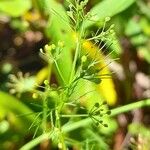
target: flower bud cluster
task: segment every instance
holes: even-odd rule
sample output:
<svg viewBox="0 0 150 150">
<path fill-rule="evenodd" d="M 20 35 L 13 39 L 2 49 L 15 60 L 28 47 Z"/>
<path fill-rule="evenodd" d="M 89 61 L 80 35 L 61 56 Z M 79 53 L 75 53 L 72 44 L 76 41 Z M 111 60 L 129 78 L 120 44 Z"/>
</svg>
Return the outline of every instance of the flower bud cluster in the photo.
<svg viewBox="0 0 150 150">
<path fill-rule="evenodd" d="M 100 124 L 104 126 L 104 127 L 108 127 L 108 124 L 104 123 L 104 121 L 103 117 L 107 115 L 111 115 L 111 111 L 109 110 L 106 102 L 102 102 L 101 104 L 97 103 L 96 102 L 92 108 L 89 113 L 89 117 L 94 121 L 97 126 L 101 125 Z"/>
<path fill-rule="evenodd" d="M 47 43 L 44 47 L 44 49 L 41 48 L 40 51 L 41 56 L 47 61 L 51 61 L 49 62 L 59 59 L 61 52 L 64 47 L 64 42 L 60 41 L 58 41 L 57 45 L 53 44 L 49 45 Z"/>
</svg>

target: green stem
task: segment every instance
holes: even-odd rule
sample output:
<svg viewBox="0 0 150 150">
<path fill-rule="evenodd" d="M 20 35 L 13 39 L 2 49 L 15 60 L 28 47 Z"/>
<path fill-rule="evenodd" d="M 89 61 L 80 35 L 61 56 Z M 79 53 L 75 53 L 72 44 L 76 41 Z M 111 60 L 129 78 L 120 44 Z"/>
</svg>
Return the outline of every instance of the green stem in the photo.
<svg viewBox="0 0 150 150">
<path fill-rule="evenodd" d="M 63 118 L 67 118 L 80 117 L 88 117 L 90 115 L 86 114 L 79 114 L 77 115 L 61 115 L 59 116 Z"/>
<path fill-rule="evenodd" d="M 146 106 L 150 106 L 150 99 L 145 99 L 147 100 L 143 100 L 133 103 L 123 106 L 121 106 L 117 108 L 112 109 L 111 112 L 111 116 L 115 116 L 119 114 L 123 113 L 136 109 L 141 108 Z"/>
<path fill-rule="evenodd" d="M 75 74 L 75 70 L 76 64 L 78 57 L 79 55 L 80 57 L 80 52 L 81 48 L 82 38 L 84 31 L 84 22 L 79 29 L 80 30 L 78 30 L 75 32 L 79 35 L 77 35 L 76 46 L 75 54 L 73 62 L 73 64 L 70 77 L 69 83 L 71 84 L 72 81 Z M 78 17 L 77 22 L 79 19 Z M 79 31 L 78 33 L 76 32 Z"/>
<path fill-rule="evenodd" d="M 43 128 L 43 135 L 46 131 L 47 127 L 47 101 L 46 96 L 43 100 L 43 118 L 42 122 Z"/>
<path fill-rule="evenodd" d="M 45 89 L 45 94 L 43 100 L 43 116 L 42 120 L 43 132 L 44 134 L 47 130 L 47 112 L 48 108 L 47 103 L 47 92 Z M 51 72 L 52 64 L 50 63 L 48 63 L 48 74 L 47 79 L 50 83 Z"/>
<path fill-rule="evenodd" d="M 60 77 L 64 84 L 66 84 L 66 82 L 59 68 L 58 64 L 56 60 L 54 60 L 55 65 Z"/>
<path fill-rule="evenodd" d="M 60 139 L 62 146 L 61 150 L 62 149 L 63 150 L 67 150 L 64 139 L 61 127 L 60 116 L 59 117 L 60 112 L 56 109 L 55 114 L 56 116 L 56 120 L 57 126 L 60 132 Z"/>
<path fill-rule="evenodd" d="M 43 134 L 40 136 L 29 142 L 19 149 L 22 150 L 28 150 L 32 149 L 32 148 L 40 143 L 45 140 L 47 140 L 51 138 L 50 133 L 47 133 Z"/>
<path fill-rule="evenodd" d="M 75 54 L 73 62 L 73 64 L 70 76 L 69 83 L 71 83 L 73 79 L 75 73 L 75 69 L 78 56 L 80 48 L 80 41 L 78 36 L 77 38 L 77 42 L 76 40 L 77 44 L 76 47 Z"/>
</svg>

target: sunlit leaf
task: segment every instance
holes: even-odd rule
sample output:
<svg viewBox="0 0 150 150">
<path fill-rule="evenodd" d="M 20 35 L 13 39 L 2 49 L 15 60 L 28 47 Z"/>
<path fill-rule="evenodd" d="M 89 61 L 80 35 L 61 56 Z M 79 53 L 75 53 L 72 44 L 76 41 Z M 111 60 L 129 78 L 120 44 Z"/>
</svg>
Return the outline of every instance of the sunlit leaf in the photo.
<svg viewBox="0 0 150 150">
<path fill-rule="evenodd" d="M 31 0 L 0 0 L 0 11 L 7 14 L 8 15 L 12 16 L 13 17 L 18 17 L 22 15 L 30 9 L 32 5 L 31 2 Z"/>
<path fill-rule="evenodd" d="M 135 0 L 118 0 L 120 1 L 116 0 L 102 0 L 104 1 L 100 2 L 92 8 L 90 12 L 91 12 L 92 15 L 94 15 L 93 18 L 94 21 L 91 21 L 87 22 L 86 26 L 89 26 L 100 20 L 102 20 L 106 17 L 111 17 L 123 11 L 135 2 Z"/>
</svg>

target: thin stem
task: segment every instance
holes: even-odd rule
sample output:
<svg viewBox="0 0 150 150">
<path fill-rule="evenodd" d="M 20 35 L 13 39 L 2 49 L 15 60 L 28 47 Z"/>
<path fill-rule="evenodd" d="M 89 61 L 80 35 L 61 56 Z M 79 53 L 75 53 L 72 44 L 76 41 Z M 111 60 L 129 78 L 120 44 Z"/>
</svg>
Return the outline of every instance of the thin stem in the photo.
<svg viewBox="0 0 150 150">
<path fill-rule="evenodd" d="M 77 39 L 76 43 L 77 43 L 76 47 L 75 54 L 73 62 L 72 70 L 71 71 L 69 83 L 71 83 L 73 79 L 73 77 L 75 73 L 75 69 L 78 56 L 80 47 L 80 41 L 78 36 Z"/>
<path fill-rule="evenodd" d="M 81 45 L 82 41 L 82 37 L 84 30 L 84 22 L 83 22 L 79 30 L 79 32 L 77 36 L 76 45 L 75 56 L 74 57 L 72 69 L 71 71 L 69 83 L 71 83 L 75 74 L 75 70 L 76 64 L 78 57 L 79 56 L 80 56 Z M 78 22 L 78 19 L 77 20 Z"/>
<path fill-rule="evenodd" d="M 150 106 L 150 99 L 146 99 L 148 100 L 143 100 L 133 103 L 123 106 L 121 106 L 117 108 L 112 109 L 111 112 L 111 116 L 115 116 L 119 114 L 123 113 L 136 109 L 147 106 Z"/>
<path fill-rule="evenodd" d="M 45 96 L 43 99 L 43 116 L 42 120 L 43 128 L 43 133 L 45 133 L 47 129 L 47 100 Z"/>
<path fill-rule="evenodd" d="M 29 142 L 19 149 L 22 150 L 28 150 L 32 149 L 32 148 L 40 143 L 45 140 L 47 140 L 51 138 L 50 135 L 50 133 L 45 133 L 47 134 L 42 134 L 42 135 Z"/>
<path fill-rule="evenodd" d="M 65 85 L 66 83 L 66 82 L 59 68 L 58 64 L 56 60 L 54 60 L 55 65 L 60 77 L 64 83 Z"/>
<path fill-rule="evenodd" d="M 86 39 L 88 41 L 97 40 L 95 39 L 100 39 L 102 36 L 100 33 L 99 35 Z"/>
<path fill-rule="evenodd" d="M 64 139 L 61 127 L 60 116 L 59 114 L 61 113 L 56 109 L 55 113 L 56 117 L 57 128 L 58 126 L 60 133 L 60 139 L 62 146 L 62 150 L 67 150 Z"/>
<path fill-rule="evenodd" d="M 86 114 L 78 114 L 76 115 L 60 115 L 60 117 L 64 118 L 68 118 L 81 117 L 88 117 L 90 115 Z"/>
</svg>

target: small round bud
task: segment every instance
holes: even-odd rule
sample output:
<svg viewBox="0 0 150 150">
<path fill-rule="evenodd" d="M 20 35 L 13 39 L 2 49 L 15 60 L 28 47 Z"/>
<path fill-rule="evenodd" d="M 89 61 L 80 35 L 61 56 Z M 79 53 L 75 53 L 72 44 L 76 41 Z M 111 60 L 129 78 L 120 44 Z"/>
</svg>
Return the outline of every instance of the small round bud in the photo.
<svg viewBox="0 0 150 150">
<path fill-rule="evenodd" d="M 108 124 L 103 124 L 104 127 L 108 127 Z"/>
<path fill-rule="evenodd" d="M 114 33 L 114 29 L 113 31 L 112 29 L 108 32 L 113 33 Z"/>
<path fill-rule="evenodd" d="M 44 47 L 45 51 L 51 51 L 52 49 L 53 48 L 49 45 L 47 43 Z"/>
<path fill-rule="evenodd" d="M 43 53 L 44 53 L 42 48 L 40 48 L 40 52 Z"/>
<path fill-rule="evenodd" d="M 49 85 L 49 81 L 47 80 L 45 80 L 44 83 L 45 85 Z"/>
<path fill-rule="evenodd" d="M 105 19 L 105 23 L 106 22 L 110 21 L 110 17 L 106 17 Z"/>
<path fill-rule="evenodd" d="M 87 56 L 83 55 L 81 58 L 81 62 L 84 63 L 87 61 Z"/>
<path fill-rule="evenodd" d="M 60 41 L 58 41 L 58 46 L 61 48 L 65 47 L 64 46 L 64 42 Z"/>
<path fill-rule="evenodd" d="M 99 103 L 95 103 L 95 105 L 94 106 L 98 108 L 100 106 Z"/>
<path fill-rule="evenodd" d="M 52 44 L 51 47 L 53 49 L 57 48 L 56 47 L 55 44 Z"/>
<path fill-rule="evenodd" d="M 46 49 L 48 49 L 49 45 L 47 44 L 43 47 Z"/>
<path fill-rule="evenodd" d="M 112 114 L 111 113 L 111 111 L 109 110 L 105 113 L 108 115 Z"/>
<path fill-rule="evenodd" d="M 98 122 L 102 124 L 104 122 L 101 120 Z"/>
<path fill-rule="evenodd" d="M 37 99 L 38 98 L 38 94 L 37 93 L 33 93 L 32 96 L 33 99 Z"/>
</svg>

